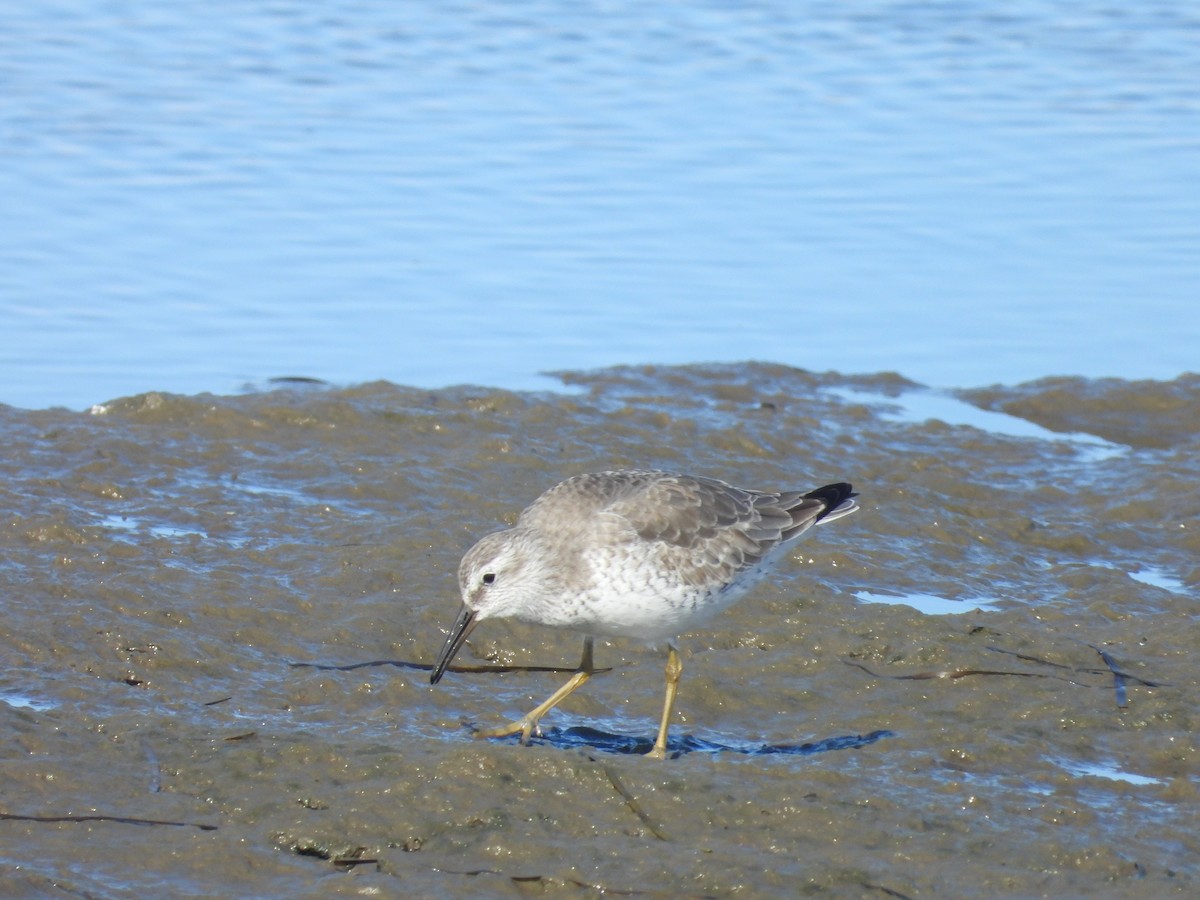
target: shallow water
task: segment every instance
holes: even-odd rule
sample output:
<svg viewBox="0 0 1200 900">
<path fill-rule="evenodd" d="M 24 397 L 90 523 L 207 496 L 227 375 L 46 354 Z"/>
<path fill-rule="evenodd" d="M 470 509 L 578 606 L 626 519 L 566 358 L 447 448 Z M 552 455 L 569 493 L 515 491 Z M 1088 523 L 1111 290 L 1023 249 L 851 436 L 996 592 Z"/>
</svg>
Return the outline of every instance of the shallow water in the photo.
<svg viewBox="0 0 1200 900">
<path fill-rule="evenodd" d="M 141 394 L 81 413 L 0 408 L 3 608 L 0 773 L 0 894 L 335 896 L 368 891 L 449 895 L 623 892 L 702 896 L 726 894 L 1192 896 L 1200 880 L 1197 632 L 1200 382 L 1050 381 L 948 396 L 887 374 L 862 378 L 753 365 L 613 369 L 564 375 L 570 393 L 525 394 L 473 387 L 433 391 L 378 383 L 334 391 L 300 389 L 232 397 Z M 493 621 L 479 628 L 456 662 L 464 666 L 431 689 L 427 670 L 457 609 L 454 569 L 473 539 L 508 522 L 545 487 L 573 473 L 629 465 L 683 469 L 757 487 L 805 487 L 845 478 L 861 491 L 862 512 L 812 535 L 764 586 L 682 644 L 685 668 L 673 738 L 679 756 L 660 764 L 623 752 L 652 737 L 662 690 L 662 655 L 627 641 L 598 645 L 597 664 L 613 667 L 552 713 L 534 746 L 473 739 L 465 723 L 491 724 L 523 711 L 566 677 L 520 666 L 574 666 L 579 638 Z"/>
</svg>

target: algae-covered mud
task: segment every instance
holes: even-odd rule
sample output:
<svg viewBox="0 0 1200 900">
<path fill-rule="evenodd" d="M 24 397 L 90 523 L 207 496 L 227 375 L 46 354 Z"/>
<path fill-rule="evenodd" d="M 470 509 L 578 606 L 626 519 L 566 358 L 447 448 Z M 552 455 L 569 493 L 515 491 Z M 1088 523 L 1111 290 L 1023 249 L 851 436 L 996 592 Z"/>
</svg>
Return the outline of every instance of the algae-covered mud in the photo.
<svg viewBox="0 0 1200 900">
<path fill-rule="evenodd" d="M 0 410 L 0 592 L 5 625 L 0 635 L 0 894 L 41 896 L 644 895 L 677 896 L 1194 896 L 1200 888 L 1198 694 L 1200 686 L 1200 377 L 1148 383 L 1063 379 L 945 395 L 888 375 L 853 377 L 750 364 L 566 374 L 564 393 L 521 394 L 478 388 L 423 391 L 382 384 L 225 397 L 142 394 L 81 412 Z M 835 527 L 816 529 L 761 587 L 702 631 L 681 637 L 684 667 L 670 759 L 660 763 L 626 751 L 649 745 L 662 697 L 662 654 L 632 642 L 597 642 L 597 665 L 611 667 L 548 716 L 540 741 L 476 740 L 470 730 L 517 716 L 554 689 L 578 661 L 579 637 L 501 621 L 482 623 L 436 689 L 427 671 L 457 610 L 456 563 L 477 537 L 508 524 L 543 489 L 574 473 L 629 466 L 684 470 L 769 489 L 853 481 L 864 509 Z"/>
</svg>

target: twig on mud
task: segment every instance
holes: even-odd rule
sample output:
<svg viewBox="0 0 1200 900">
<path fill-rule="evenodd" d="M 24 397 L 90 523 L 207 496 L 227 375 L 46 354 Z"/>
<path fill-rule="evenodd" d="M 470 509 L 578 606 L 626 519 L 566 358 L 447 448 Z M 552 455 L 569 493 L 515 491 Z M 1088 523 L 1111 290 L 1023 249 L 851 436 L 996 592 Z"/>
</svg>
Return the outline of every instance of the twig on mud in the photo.
<svg viewBox="0 0 1200 900">
<path fill-rule="evenodd" d="M 339 665 L 310 662 L 288 662 L 290 668 L 312 668 L 325 671 L 352 671 L 362 668 L 388 666 L 426 671 L 431 671 L 434 665 L 426 663 L 417 663 L 400 660 L 375 660 L 363 662 Z M 447 667 L 447 671 L 458 673 L 471 673 L 545 672 L 554 673 L 574 673 L 578 667 L 574 666 L 495 665 L 453 665 Z M 611 668 L 597 668 L 593 674 L 599 674 L 611 671 Z"/>
<path fill-rule="evenodd" d="M 877 678 L 887 678 L 897 680 L 951 680 L 969 676 L 980 675 L 1027 677 L 1036 678 L 1051 678 L 1082 686 L 1088 685 L 1063 677 L 1044 673 L 1001 670 L 974 669 L 941 670 L 899 675 L 881 674 L 873 671 L 863 664 L 849 660 L 842 660 L 846 664 L 858 668 Z"/>
<path fill-rule="evenodd" d="M 614 788 L 622 797 L 631 810 L 654 835 L 658 840 L 669 841 L 670 839 L 662 828 L 641 806 L 634 795 L 628 789 L 611 767 L 601 764 L 602 770 Z M 592 761 L 598 762 L 595 758 L 588 756 Z"/>
<path fill-rule="evenodd" d="M 1131 680 L 1148 687 L 1166 686 L 1166 683 L 1147 680 L 1123 671 L 1106 651 L 1095 645 L 1087 644 L 1090 648 L 1096 651 L 1107 665 L 1107 669 L 1076 667 L 992 645 L 987 646 L 987 650 L 1012 656 L 1025 661 L 1077 674 L 1097 675 L 1111 673 L 1113 677 L 1117 707 L 1125 709 L 1128 705 L 1126 682 Z M 904 680 L 956 679 L 972 675 L 1001 675 L 1023 677 L 1052 678 L 1078 686 L 1089 687 L 1095 686 L 1058 674 L 1039 672 L 975 669 L 940 670 L 901 675 L 888 675 L 876 673 L 864 665 L 850 660 L 842 660 L 847 664 L 861 669 L 874 677 Z"/>
<path fill-rule="evenodd" d="M 158 826 L 191 827 L 206 831 L 212 831 L 217 830 L 218 826 L 198 823 L 149 819 L 101 814 L 79 815 L 70 814 L 54 816 L 40 816 L 16 814 L 0 812 L 0 820 L 26 821 L 48 823 L 75 822 L 108 822 L 144 826 Z"/>
</svg>

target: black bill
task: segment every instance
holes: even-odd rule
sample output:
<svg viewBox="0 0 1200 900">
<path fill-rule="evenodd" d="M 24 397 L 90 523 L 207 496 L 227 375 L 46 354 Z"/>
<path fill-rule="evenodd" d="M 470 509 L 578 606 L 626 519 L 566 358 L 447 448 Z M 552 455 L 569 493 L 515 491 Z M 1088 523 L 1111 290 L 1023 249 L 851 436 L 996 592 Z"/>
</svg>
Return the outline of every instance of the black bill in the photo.
<svg viewBox="0 0 1200 900">
<path fill-rule="evenodd" d="M 431 674 L 430 683 L 437 684 L 442 677 L 447 667 L 459 650 L 476 623 L 476 613 L 464 606 L 449 634 L 448 638 L 439 654 Z"/>
</svg>

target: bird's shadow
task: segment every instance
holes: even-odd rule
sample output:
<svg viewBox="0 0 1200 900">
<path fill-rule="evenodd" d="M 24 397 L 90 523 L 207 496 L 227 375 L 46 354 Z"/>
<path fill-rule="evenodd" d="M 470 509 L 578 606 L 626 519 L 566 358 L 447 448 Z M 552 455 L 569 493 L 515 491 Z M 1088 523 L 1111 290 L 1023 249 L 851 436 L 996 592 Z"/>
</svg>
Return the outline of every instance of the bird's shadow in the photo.
<svg viewBox="0 0 1200 900">
<path fill-rule="evenodd" d="M 675 758 L 691 753 L 737 753 L 747 755 L 783 755 L 808 756 L 826 752 L 861 748 L 896 734 L 887 730 L 877 730 L 867 734 L 841 735 L 803 743 L 759 743 L 731 740 L 727 743 L 685 735 L 669 738 L 667 748 L 669 757 Z M 587 726 L 574 726 L 569 728 L 550 727 L 531 737 L 530 744 L 565 749 L 587 748 L 610 754 L 646 754 L 653 746 L 653 740 L 647 737 L 616 733 Z M 290 662 L 291 668 L 311 668 L 321 670 L 351 671 L 362 668 L 387 666 L 424 671 L 432 670 L 432 665 L 398 660 L 375 660 L 358 663 L 340 665 L 306 662 Z M 499 673 L 515 671 L 542 672 L 573 672 L 577 667 L 477 665 L 450 666 L 449 671 L 468 673 Z M 489 740 L 519 743 L 519 734 Z M 598 668 L 597 674 L 610 670 Z"/>
<path fill-rule="evenodd" d="M 866 734 L 836 736 L 803 743 L 761 743 L 731 740 L 720 742 L 701 738 L 688 734 L 668 738 L 667 753 L 672 759 L 691 753 L 738 753 L 746 755 L 785 755 L 808 756 L 831 751 L 855 749 L 867 746 L 885 738 L 895 736 L 893 731 L 877 730 Z M 566 728 L 552 727 L 544 728 L 541 734 L 530 737 L 530 744 L 550 746 L 560 749 L 589 749 L 612 754 L 646 754 L 653 746 L 652 738 L 617 733 L 586 726 L 573 726 Z M 498 740 L 517 742 L 520 735 L 512 735 Z"/>
</svg>

